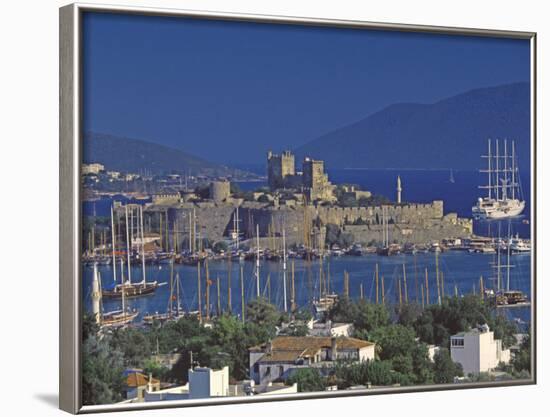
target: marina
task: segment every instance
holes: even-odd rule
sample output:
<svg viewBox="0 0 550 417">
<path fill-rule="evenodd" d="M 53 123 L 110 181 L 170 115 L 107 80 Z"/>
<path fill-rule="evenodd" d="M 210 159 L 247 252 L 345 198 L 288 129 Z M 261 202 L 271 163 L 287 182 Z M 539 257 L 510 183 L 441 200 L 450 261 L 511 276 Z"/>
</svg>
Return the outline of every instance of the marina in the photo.
<svg viewBox="0 0 550 417">
<path fill-rule="evenodd" d="M 421 303 L 421 286 L 425 285 L 425 272 L 428 271 L 429 298 L 425 300 L 426 304 L 437 303 L 436 265 L 434 253 L 427 252 L 414 255 L 401 254 L 388 257 L 374 255 L 330 257 L 322 260 L 322 265 L 328 293 L 343 294 L 345 285 L 344 277 L 347 273 L 350 298 L 358 300 L 361 296 L 361 287 L 364 299 L 374 302 L 376 293 L 375 270 L 378 264 L 380 284 L 383 278 L 385 283 L 384 297 L 389 306 L 399 304 L 398 282 L 403 280 L 403 264 L 408 278 L 407 289 L 409 301 Z M 451 297 L 475 293 L 480 294 L 480 277 L 484 278 L 486 289 L 497 289 L 492 264 L 495 260 L 494 255 L 485 255 L 460 251 L 447 251 L 439 255 L 439 267 L 443 282 L 441 295 Z M 241 290 L 238 277 L 243 270 L 245 303 L 257 297 L 255 261 L 231 262 L 224 260 L 210 260 L 208 264 L 210 277 L 216 278 L 211 283 L 212 294 L 217 294 L 217 277 L 220 283 L 220 302 L 224 312 L 228 310 L 228 299 L 231 292 L 231 311 L 237 314 L 241 311 Z M 319 260 L 310 262 L 300 259 L 291 259 L 289 263 L 294 265 L 295 277 L 295 301 L 297 308 L 308 308 L 313 300 L 319 300 Z M 283 311 L 284 307 L 283 263 L 261 260 L 260 265 L 260 294 Z M 197 267 L 175 263 L 174 272 L 179 275 L 181 283 L 181 307 L 186 312 L 198 311 L 197 294 Z M 127 300 L 129 308 L 139 310 L 138 323 L 145 314 L 165 313 L 170 289 L 168 285 L 163 285 L 151 296 Z M 527 255 L 514 256 L 515 267 L 511 273 L 511 281 L 516 289 L 531 295 L 531 257 Z M 156 265 L 147 265 L 147 275 L 160 283 L 170 283 L 170 266 L 166 264 Z M 91 307 L 90 289 L 93 276 L 93 267 L 83 266 L 84 297 L 87 307 Z M 98 266 L 104 284 L 112 282 L 113 277 L 112 268 L 108 265 Z M 524 321 L 530 321 L 530 310 L 527 305 L 509 314 Z M 105 299 L 104 304 L 107 309 L 120 305 L 114 300 Z M 217 300 L 214 295 L 210 304 L 211 311 L 216 311 Z M 139 266 L 131 266 L 136 276 L 140 271 Z M 229 270 L 232 276 L 230 291 L 228 291 Z M 203 311 L 207 308 L 203 299 L 202 305 Z M 201 287 L 205 288 L 204 275 Z M 379 303 L 383 299 L 380 292 Z"/>
</svg>

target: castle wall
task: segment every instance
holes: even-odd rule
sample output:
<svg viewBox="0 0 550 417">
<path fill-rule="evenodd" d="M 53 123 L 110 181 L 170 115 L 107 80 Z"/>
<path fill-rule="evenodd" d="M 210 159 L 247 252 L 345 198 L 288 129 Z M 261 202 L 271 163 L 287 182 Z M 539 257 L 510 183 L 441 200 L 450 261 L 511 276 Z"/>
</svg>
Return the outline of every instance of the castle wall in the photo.
<svg viewBox="0 0 550 417">
<path fill-rule="evenodd" d="M 351 224 L 360 221 L 372 224 L 382 224 L 383 212 L 385 209 L 388 223 L 406 223 L 410 224 L 417 223 L 424 223 L 430 219 L 443 219 L 443 201 L 435 201 L 427 204 L 416 204 L 390 205 L 371 207 L 333 207 L 317 206 L 315 212 L 323 224 L 333 223 L 338 225 Z"/>
<path fill-rule="evenodd" d="M 383 211 L 386 212 L 390 237 L 390 241 L 421 243 L 426 243 L 452 237 L 466 237 L 472 234 L 472 220 L 459 218 L 455 213 L 443 215 L 443 201 L 436 201 L 427 204 L 412 204 L 349 208 L 317 206 L 274 206 L 268 203 L 244 202 L 239 207 L 239 228 L 241 232 L 241 239 L 245 240 L 256 236 L 256 224 L 258 225 L 261 237 L 271 236 L 275 239 L 280 239 L 284 227 L 288 245 L 304 243 L 304 232 L 306 220 L 309 224 L 310 238 L 315 246 L 324 241 L 325 225 L 335 224 L 341 227 L 343 231 L 352 233 L 357 242 L 365 244 L 382 241 L 382 227 Z M 230 235 L 237 206 L 229 203 L 202 202 L 198 203 L 181 203 L 169 208 L 169 222 L 177 221 L 180 234 L 185 234 L 184 241 L 188 235 L 190 217 L 194 212 L 202 235 L 212 241 L 224 240 Z"/>
</svg>

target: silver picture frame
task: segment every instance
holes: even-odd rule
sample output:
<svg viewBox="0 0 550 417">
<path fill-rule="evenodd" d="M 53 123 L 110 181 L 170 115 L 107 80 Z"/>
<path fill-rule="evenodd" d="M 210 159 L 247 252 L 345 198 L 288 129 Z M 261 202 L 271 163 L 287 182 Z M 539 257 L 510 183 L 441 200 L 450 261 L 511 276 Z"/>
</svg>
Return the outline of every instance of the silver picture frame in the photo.
<svg viewBox="0 0 550 417">
<path fill-rule="evenodd" d="M 60 111 L 59 150 L 60 165 L 59 172 L 60 239 L 59 246 L 60 253 L 59 304 L 59 408 L 73 414 L 98 412 L 183 407 L 206 405 L 280 401 L 333 397 L 376 395 L 403 392 L 414 392 L 536 384 L 537 296 L 536 277 L 537 239 L 535 226 L 536 222 L 536 121 L 536 62 L 537 36 L 535 32 L 527 32 L 373 22 L 285 16 L 276 16 L 144 7 L 137 7 L 76 3 L 59 8 L 59 32 L 60 36 L 59 53 L 59 107 Z M 532 359 L 531 379 L 524 381 L 506 381 L 495 383 L 467 383 L 456 385 L 434 385 L 327 392 L 290 394 L 267 397 L 242 397 L 115 405 L 82 406 L 81 397 L 81 337 L 82 295 L 80 254 L 81 240 L 81 200 L 80 171 L 82 156 L 82 139 L 81 124 L 83 108 L 82 91 L 82 15 L 87 12 L 130 14 L 236 21 L 365 29 L 406 32 L 418 32 L 468 36 L 522 39 L 529 40 L 531 47 L 531 198 L 531 236 L 533 247 L 531 268 L 532 292 Z"/>
</svg>

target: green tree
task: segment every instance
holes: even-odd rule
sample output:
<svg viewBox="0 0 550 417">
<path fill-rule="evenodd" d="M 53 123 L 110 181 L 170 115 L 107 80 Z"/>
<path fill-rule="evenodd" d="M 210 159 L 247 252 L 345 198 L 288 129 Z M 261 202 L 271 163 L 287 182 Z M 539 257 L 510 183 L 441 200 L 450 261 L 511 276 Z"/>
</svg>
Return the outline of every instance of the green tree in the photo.
<svg viewBox="0 0 550 417">
<path fill-rule="evenodd" d="M 165 381 L 169 375 L 170 371 L 167 367 L 161 365 L 153 359 L 146 359 L 143 364 L 142 367 L 145 374 L 152 374 L 153 377 L 158 379 L 162 381 Z"/>
<path fill-rule="evenodd" d="M 377 343 L 380 349 L 379 355 L 381 360 L 391 360 L 399 356 L 409 356 L 411 352 L 415 347 L 417 343 L 415 339 L 416 336 L 413 330 L 401 325 L 398 324 L 394 325 L 390 325 L 378 328 L 372 331 L 369 335 L 369 340 Z"/>
<path fill-rule="evenodd" d="M 286 383 L 290 385 L 297 383 L 299 392 L 311 392 L 324 391 L 325 387 L 325 381 L 318 369 L 314 368 L 301 368 L 303 369 L 298 369 L 291 374 Z"/>
<path fill-rule="evenodd" d="M 415 384 L 428 384 L 434 382 L 434 376 L 433 365 L 429 357 L 428 346 L 424 343 L 417 343 L 415 347 L 412 349 L 411 354 L 413 368 L 414 380 Z"/>
<path fill-rule="evenodd" d="M 434 382 L 438 384 L 452 383 L 455 376 L 462 376 L 463 374 L 461 365 L 453 362 L 449 353 L 447 349 L 442 348 L 435 354 L 434 359 Z"/>
<path fill-rule="evenodd" d="M 422 312 L 422 308 L 419 304 L 413 303 L 404 304 L 396 308 L 398 319 L 398 323 L 408 327 L 413 327 L 417 319 L 421 316 Z"/>
<path fill-rule="evenodd" d="M 354 362 L 340 361 L 335 365 L 334 372 L 334 376 L 339 389 L 345 389 L 353 385 L 365 385 L 369 384 L 378 385 L 391 385 L 394 381 L 394 376 L 395 372 L 392 369 L 392 365 L 391 361 L 381 361 L 369 360 L 358 363 Z"/>
<path fill-rule="evenodd" d="M 290 323 L 287 328 L 286 328 L 279 333 L 282 334 L 289 336 L 307 336 L 309 333 L 309 328 L 304 324 L 300 324 Z"/>
<path fill-rule="evenodd" d="M 150 340 L 142 330 L 135 328 L 127 328 L 123 329 L 117 329 L 113 332 L 112 339 L 112 347 L 122 352 L 125 361 L 125 365 L 130 367 L 139 366 L 147 358 L 151 355 L 152 351 Z"/>
<path fill-rule="evenodd" d="M 513 368 L 516 372 L 520 373 L 524 371 L 531 372 L 531 344 L 530 333 L 521 341 L 520 348 L 514 355 L 511 362 Z"/>
<path fill-rule="evenodd" d="M 468 295 L 461 298 L 445 298 L 441 305 L 430 305 L 423 312 L 413 323 L 414 329 L 421 340 L 427 343 L 439 345 L 445 347 L 449 347 L 449 339 L 451 335 L 474 328 L 478 325 L 487 323 L 494 332 L 496 338 L 503 340 L 503 345 L 507 347 L 514 343 L 514 334 L 517 330 L 515 324 L 504 317 L 494 315 L 489 305 L 479 297 L 474 295 Z"/>
<path fill-rule="evenodd" d="M 98 340 L 96 337 L 90 337 L 83 343 L 82 350 L 82 400 L 85 405 L 107 404 L 121 401 L 125 380 L 123 372 L 124 370 L 122 353 L 111 348 L 107 339 Z"/>
<path fill-rule="evenodd" d="M 251 322 L 261 326 L 265 327 L 270 331 L 276 331 L 275 326 L 281 323 L 282 317 L 274 305 L 270 303 L 264 298 L 258 298 L 249 302 L 246 307 L 245 316 L 247 318 L 247 322 Z"/>
<path fill-rule="evenodd" d="M 225 365 L 229 366 L 230 374 L 237 379 L 244 379 L 248 373 L 248 350 L 247 341 L 244 326 L 235 316 L 225 315 L 215 320 L 213 331 L 213 341 L 220 348 L 214 360 L 218 368 Z"/>
<path fill-rule="evenodd" d="M 361 300 L 356 303 L 357 305 L 356 316 L 353 322 L 356 329 L 365 330 L 369 332 L 381 327 L 387 326 L 390 322 L 390 315 L 388 309 L 383 305 L 370 303 L 364 300 Z"/>
<path fill-rule="evenodd" d="M 110 336 L 98 337 L 99 328 L 96 323 L 94 318 L 88 314 L 84 314 L 82 326 L 83 330 L 82 351 L 82 398 L 83 404 L 87 405 L 106 404 L 121 401 L 125 379 L 123 374 L 124 368 L 122 353 L 111 347 Z"/>
</svg>

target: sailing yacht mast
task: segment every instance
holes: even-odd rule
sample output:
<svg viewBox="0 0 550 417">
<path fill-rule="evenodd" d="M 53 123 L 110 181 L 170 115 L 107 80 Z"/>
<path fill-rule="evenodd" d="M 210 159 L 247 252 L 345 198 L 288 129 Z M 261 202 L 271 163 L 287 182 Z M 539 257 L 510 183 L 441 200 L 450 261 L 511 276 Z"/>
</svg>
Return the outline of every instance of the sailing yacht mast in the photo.
<svg viewBox="0 0 550 417">
<path fill-rule="evenodd" d="M 189 253 L 192 254 L 193 254 L 193 245 L 192 228 L 192 220 L 191 213 L 189 213 Z"/>
<path fill-rule="evenodd" d="M 501 235 L 501 226 L 499 222 L 498 227 L 498 235 L 497 256 L 497 290 L 500 291 L 501 287 L 501 253 L 500 249 Z"/>
<path fill-rule="evenodd" d="M 507 141 L 508 140 L 504 139 L 504 179 L 502 185 L 502 197 L 505 201 L 507 198 L 509 185 L 508 184 L 508 172 L 507 168 L 508 164 L 507 145 Z"/>
<path fill-rule="evenodd" d="M 179 318 L 180 316 L 180 311 L 181 307 L 180 306 L 180 280 L 179 273 L 176 273 L 176 317 Z"/>
<path fill-rule="evenodd" d="M 287 270 L 286 247 L 286 242 L 285 229 L 283 225 L 283 232 L 282 230 L 283 240 L 283 291 L 284 307 L 284 311 L 287 312 L 287 279 L 286 268 Z"/>
<path fill-rule="evenodd" d="M 129 233 L 128 212 L 128 207 L 126 204 L 125 209 L 126 230 L 126 236 L 127 256 L 128 277 L 128 282 L 131 283 L 131 269 L 130 248 L 130 237 Z"/>
<path fill-rule="evenodd" d="M 147 287 L 146 286 L 146 276 L 145 259 L 144 238 L 144 233 L 143 212 L 143 208 L 144 207 L 140 206 L 139 213 L 140 223 L 141 243 L 142 255 L 141 253 L 142 263 L 142 280 L 143 288 Z"/>
<path fill-rule="evenodd" d="M 507 272 L 506 270 L 507 276 L 507 281 L 506 288 L 508 292 L 510 289 L 510 272 L 511 264 L 510 266 L 511 245 L 511 240 L 512 242 L 511 233 L 511 223 L 509 220 L 508 225 L 508 234 L 507 255 L 507 266 L 506 264 Z"/>
<path fill-rule="evenodd" d="M 499 200 L 499 184 L 500 180 L 499 161 L 499 142 L 497 138 L 495 141 L 495 172 L 494 170 L 495 176 L 495 194 L 496 200 Z"/>
<path fill-rule="evenodd" d="M 487 169 L 488 175 L 488 199 L 491 199 L 492 195 L 492 164 L 491 143 L 491 139 L 488 139 L 488 153 L 487 157 L 488 161 L 488 171 Z"/>
<path fill-rule="evenodd" d="M 515 175 L 515 169 L 516 171 L 515 162 L 515 141 L 512 141 L 512 147 L 511 166 L 512 164 L 511 172 L 511 176 L 512 196 L 513 201 L 515 198 L 515 191 L 516 185 L 515 180 L 516 182 Z"/>
<path fill-rule="evenodd" d="M 260 294 L 260 250 L 259 229 L 259 225 L 257 223 L 256 227 L 257 243 L 256 264 L 256 286 L 257 298 L 259 298 Z"/>
<path fill-rule="evenodd" d="M 238 252 L 240 241 L 239 243 L 240 238 L 239 233 L 240 233 L 239 228 L 239 221 L 240 223 L 239 214 L 239 207 L 237 207 L 236 210 L 236 249 Z"/>
<path fill-rule="evenodd" d="M 173 270 L 174 272 L 173 265 L 173 259 L 174 258 L 170 259 L 170 281 L 169 292 L 168 313 L 168 317 L 172 319 L 173 309 L 173 287 L 174 281 Z"/>
<path fill-rule="evenodd" d="M 117 273 L 116 268 L 117 270 L 116 259 L 115 251 L 116 245 L 116 240 L 114 224 L 114 214 L 113 207 L 111 204 L 111 221 L 112 247 L 112 254 L 113 276 L 113 280 L 116 284 L 117 278 Z"/>
</svg>

